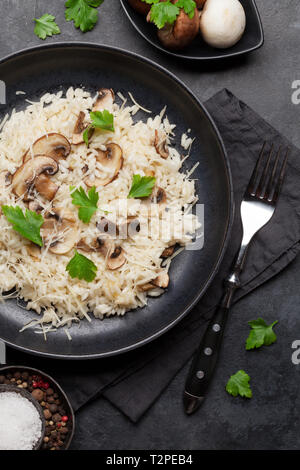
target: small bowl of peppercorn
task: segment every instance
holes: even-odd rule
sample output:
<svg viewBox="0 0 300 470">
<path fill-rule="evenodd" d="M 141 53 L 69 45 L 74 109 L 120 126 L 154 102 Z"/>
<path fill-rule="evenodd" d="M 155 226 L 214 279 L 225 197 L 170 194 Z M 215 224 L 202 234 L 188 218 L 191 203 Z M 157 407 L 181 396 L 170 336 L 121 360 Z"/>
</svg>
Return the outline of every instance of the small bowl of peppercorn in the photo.
<svg viewBox="0 0 300 470">
<path fill-rule="evenodd" d="M 44 430 L 42 442 L 38 450 L 64 450 L 68 449 L 73 438 L 75 426 L 75 419 L 72 407 L 66 395 L 57 382 L 50 376 L 39 370 L 23 366 L 7 366 L 0 369 L 0 385 L 7 385 L 14 386 L 31 394 L 32 398 L 40 405 L 44 419 Z"/>
</svg>

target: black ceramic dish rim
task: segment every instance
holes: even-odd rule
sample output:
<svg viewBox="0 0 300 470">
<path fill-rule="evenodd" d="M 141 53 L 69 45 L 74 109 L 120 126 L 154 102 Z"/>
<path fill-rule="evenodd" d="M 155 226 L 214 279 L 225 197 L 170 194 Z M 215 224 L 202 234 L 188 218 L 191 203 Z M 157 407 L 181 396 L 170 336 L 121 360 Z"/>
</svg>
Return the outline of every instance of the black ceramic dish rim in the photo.
<svg viewBox="0 0 300 470">
<path fill-rule="evenodd" d="M 260 14 L 256 4 L 255 0 L 251 0 L 257 16 L 260 33 L 261 38 L 258 44 L 254 46 L 238 52 L 230 52 L 225 55 L 215 55 L 204 57 L 187 56 L 183 54 L 174 52 L 163 47 L 157 44 L 147 37 L 144 33 L 134 22 L 130 16 L 124 3 L 127 0 L 120 0 L 121 5 L 130 23 L 143 38 L 146 41 L 154 47 L 164 53 L 175 58 L 184 60 L 189 61 L 193 61 L 210 62 L 216 60 L 223 60 L 232 59 L 236 57 L 250 53 L 262 47 L 264 43 L 264 33 Z"/>
<path fill-rule="evenodd" d="M 61 450 L 68 450 L 72 442 L 75 431 L 75 415 L 71 404 L 66 394 L 59 384 L 48 374 L 38 369 L 33 368 L 26 366 L 15 365 L 11 366 L 6 366 L 0 367 L 0 373 L 6 372 L 10 370 L 14 370 L 16 369 L 29 372 L 33 374 L 40 375 L 46 378 L 48 381 L 53 383 L 56 388 L 57 388 L 64 398 L 69 408 L 72 419 L 72 430 L 68 439 L 67 445 Z"/>
<path fill-rule="evenodd" d="M 42 409 L 40 405 L 26 389 L 17 387 L 16 385 L 12 384 L 0 384 L 0 395 L 5 392 L 12 393 L 16 393 L 20 395 L 30 401 L 38 412 L 42 423 L 42 430 L 41 435 L 39 439 L 35 444 L 33 449 L 31 450 L 39 450 L 41 447 L 45 433 L 45 420 Z"/>
<path fill-rule="evenodd" d="M 179 85 L 189 94 L 207 118 L 222 150 L 228 183 L 229 193 L 227 226 L 224 235 L 218 259 L 205 284 L 192 301 L 186 307 L 179 316 L 176 317 L 173 322 L 169 323 L 166 327 L 139 341 L 126 347 L 103 353 L 99 353 L 80 355 L 57 354 L 37 351 L 3 340 L 9 346 L 20 351 L 36 356 L 62 360 L 87 360 L 111 357 L 131 351 L 149 343 L 156 339 L 171 329 L 184 318 L 199 301 L 206 291 L 212 282 L 217 272 L 222 261 L 229 242 L 234 216 L 234 202 L 233 185 L 230 165 L 226 149 L 223 140 L 217 127 L 209 113 L 205 107 L 189 88 L 177 77 L 171 72 L 155 62 L 148 58 L 143 57 L 135 53 L 121 48 L 94 43 L 77 41 L 69 41 L 67 42 L 57 42 L 23 49 L 5 57 L 0 60 L 0 66 L 4 63 L 24 55 L 49 49 L 70 48 L 76 47 L 87 48 L 116 52 L 129 56 L 147 65 L 157 69 Z"/>
</svg>

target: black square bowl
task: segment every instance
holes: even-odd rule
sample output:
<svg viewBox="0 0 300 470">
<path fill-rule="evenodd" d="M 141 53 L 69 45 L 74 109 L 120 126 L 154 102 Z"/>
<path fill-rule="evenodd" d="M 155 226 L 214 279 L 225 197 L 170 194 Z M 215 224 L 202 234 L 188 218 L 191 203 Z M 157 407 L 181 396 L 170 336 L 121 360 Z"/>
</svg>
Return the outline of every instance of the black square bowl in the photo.
<svg viewBox="0 0 300 470">
<path fill-rule="evenodd" d="M 259 48 L 263 45 L 264 39 L 263 29 L 259 13 L 256 4 L 254 0 L 239 0 L 244 8 L 246 16 L 246 27 L 244 35 L 238 43 L 232 47 L 227 49 L 217 49 L 210 46 L 204 42 L 200 35 L 194 40 L 192 44 L 182 51 L 171 51 L 162 46 L 157 37 L 157 29 L 155 25 L 146 22 L 145 18 L 134 10 L 129 4 L 127 0 L 120 0 L 122 6 L 127 16 L 134 27 L 141 36 L 152 45 L 163 52 L 171 56 L 184 59 L 197 61 L 207 61 L 221 59 L 231 58 L 251 52 Z"/>
</svg>

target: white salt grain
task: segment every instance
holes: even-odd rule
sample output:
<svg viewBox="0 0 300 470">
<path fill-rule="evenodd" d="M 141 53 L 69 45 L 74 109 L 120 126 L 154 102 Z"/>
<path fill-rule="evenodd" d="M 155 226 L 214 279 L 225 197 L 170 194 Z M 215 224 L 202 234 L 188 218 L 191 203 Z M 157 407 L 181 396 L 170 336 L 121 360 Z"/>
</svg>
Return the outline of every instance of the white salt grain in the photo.
<svg viewBox="0 0 300 470">
<path fill-rule="evenodd" d="M 34 405 L 30 401 L 19 394 L 11 391 L 0 393 L 0 450 L 33 450 L 34 446 L 41 437 L 42 429 L 42 422 L 38 412 Z"/>
</svg>

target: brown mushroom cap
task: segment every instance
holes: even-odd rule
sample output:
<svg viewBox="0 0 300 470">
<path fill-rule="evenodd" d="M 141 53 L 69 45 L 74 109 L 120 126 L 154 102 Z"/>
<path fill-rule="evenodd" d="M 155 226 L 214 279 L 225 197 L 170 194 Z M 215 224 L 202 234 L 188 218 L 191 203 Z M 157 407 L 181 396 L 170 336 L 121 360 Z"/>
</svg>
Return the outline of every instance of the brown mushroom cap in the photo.
<svg viewBox="0 0 300 470">
<path fill-rule="evenodd" d="M 78 227 L 77 222 L 72 212 L 62 209 L 52 209 L 52 212 L 47 214 L 43 225 L 41 229 L 41 233 L 45 244 L 49 244 L 49 251 L 59 255 L 67 253 L 73 248 L 76 243 L 78 235 Z"/>
<path fill-rule="evenodd" d="M 94 111 L 92 112 L 107 110 L 110 112 L 114 111 L 113 110 L 113 105 L 115 97 L 114 92 L 112 89 L 101 88 L 98 92 L 98 95 L 92 109 Z"/>
<path fill-rule="evenodd" d="M 19 168 L 17 170 L 13 176 L 12 181 L 13 192 L 19 197 L 24 196 L 24 201 L 32 199 L 29 195 L 30 191 L 35 187 L 36 180 L 41 174 L 45 173 L 49 175 L 54 175 L 58 170 L 58 164 L 53 158 L 46 156 L 41 155 L 27 161 Z M 51 194 L 46 191 L 45 197 L 54 195 L 52 190 Z M 47 178 L 48 182 L 50 180 Z M 58 187 L 55 192 L 56 193 Z"/>
<path fill-rule="evenodd" d="M 181 9 L 179 14 L 174 24 L 172 25 L 167 25 L 163 28 L 158 31 L 158 37 L 160 41 L 166 48 L 175 50 L 179 50 L 184 48 L 190 44 L 195 38 L 199 34 L 200 23 L 199 14 L 197 9 L 195 9 L 194 17 L 192 19 Z"/>
<path fill-rule="evenodd" d="M 99 178 L 92 178 L 91 176 L 87 176 L 84 180 L 85 184 L 89 187 L 96 186 L 105 186 L 116 178 L 123 164 L 123 154 L 122 150 L 120 146 L 114 143 L 111 143 L 106 146 L 106 152 L 99 149 L 97 150 L 98 152 L 96 159 L 99 163 L 109 171 L 109 176 L 105 175 L 103 179 Z"/>
<path fill-rule="evenodd" d="M 134 10 L 135 10 L 142 15 L 146 16 L 149 12 L 151 7 L 152 6 L 146 3 L 141 0 L 128 0 L 128 2 Z"/>
<path fill-rule="evenodd" d="M 32 151 L 29 149 L 23 157 L 23 164 L 30 159 L 32 159 L 31 155 L 35 156 L 40 155 L 45 155 L 52 158 L 57 162 L 61 159 L 65 159 L 70 154 L 71 148 L 70 143 L 66 137 L 61 134 L 55 133 L 50 133 L 43 136 L 36 140 L 32 146 Z"/>
<path fill-rule="evenodd" d="M 163 159 L 167 159 L 169 155 L 169 150 L 167 144 L 167 139 L 166 135 L 162 136 L 161 133 L 158 132 L 158 130 L 155 130 L 155 134 L 154 145 L 157 152 Z"/>
</svg>

